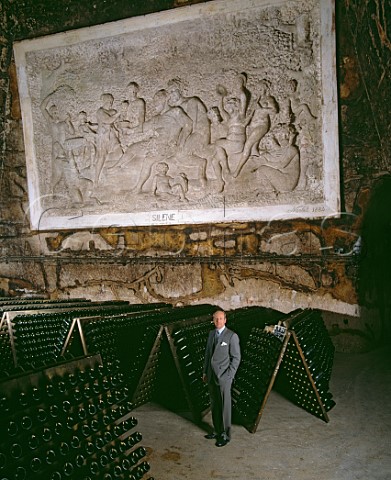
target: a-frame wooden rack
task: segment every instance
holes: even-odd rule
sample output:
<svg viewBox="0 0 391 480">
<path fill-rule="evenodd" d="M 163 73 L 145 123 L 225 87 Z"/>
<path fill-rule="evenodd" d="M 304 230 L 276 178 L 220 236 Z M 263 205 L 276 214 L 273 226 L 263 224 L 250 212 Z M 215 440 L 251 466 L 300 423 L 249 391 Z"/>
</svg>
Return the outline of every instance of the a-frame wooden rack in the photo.
<svg viewBox="0 0 391 480">
<path fill-rule="evenodd" d="M 15 334 L 13 326 L 14 319 L 19 316 L 29 315 L 32 316 L 42 313 L 51 312 L 57 313 L 61 311 L 70 310 L 77 308 L 88 308 L 91 304 L 90 300 L 82 299 L 58 299 L 54 300 L 44 299 L 16 299 L 8 301 L 3 301 L 0 305 L 0 312 L 1 316 L 0 323 L 0 342 L 2 354 L 0 360 L 4 367 L 18 367 L 17 351 L 15 343 Z"/>
<path fill-rule="evenodd" d="M 200 422 L 205 413 L 210 409 L 209 404 L 207 388 L 202 381 L 202 371 L 205 346 L 208 334 L 212 326 L 210 314 L 199 316 L 189 319 L 161 325 L 159 329 L 139 381 L 132 400 L 136 407 L 149 401 L 155 401 L 175 411 L 190 412 L 194 421 Z"/>
<path fill-rule="evenodd" d="M 244 358 L 233 389 L 234 416 L 238 422 L 244 425 L 249 432 L 255 433 L 272 390 L 274 388 L 291 401 L 324 421 L 328 422 L 329 420 L 326 410 L 305 359 L 296 334 L 291 331 L 287 331 L 283 341 L 272 338 L 272 334 L 259 331 L 257 341 L 258 346 L 262 342 L 268 346 L 264 349 L 256 349 L 261 352 L 258 363 L 254 365 L 254 359 L 249 355 L 245 353 Z M 272 349 L 271 347 L 274 342 L 281 342 L 280 346 L 276 343 Z M 257 369 L 261 374 L 257 375 Z M 266 351 L 270 355 L 265 355 Z"/>
<path fill-rule="evenodd" d="M 64 350 L 64 346 L 68 337 L 69 329 L 73 319 L 81 316 L 83 312 L 98 312 L 102 314 L 129 308 L 129 303 L 125 301 L 91 302 L 81 301 L 71 301 L 60 302 L 31 303 L 18 305 L 18 304 L 2 306 L 2 317 L 0 321 L 0 341 L 3 348 L 3 354 L 2 363 L 10 361 L 14 364 L 10 367 L 16 367 L 20 366 L 20 361 L 19 356 L 24 354 L 26 349 L 27 343 L 39 350 L 40 347 L 34 335 L 34 331 L 29 330 L 39 323 L 47 321 L 46 328 L 42 329 L 40 333 L 41 337 L 47 336 L 55 330 L 60 330 L 58 340 L 61 345 L 57 355 L 63 354 Z M 23 319 L 27 319 L 27 329 L 20 329 L 15 336 L 15 331 L 23 321 Z M 20 349 L 17 347 L 16 336 L 19 343 L 23 341 L 24 347 Z M 37 360 L 40 355 L 38 351 L 35 356 Z M 4 351 L 8 351 L 7 355 L 4 358 Z M 41 353 L 44 353 L 41 347 Z M 76 352 L 80 354 L 84 352 Z"/>
</svg>

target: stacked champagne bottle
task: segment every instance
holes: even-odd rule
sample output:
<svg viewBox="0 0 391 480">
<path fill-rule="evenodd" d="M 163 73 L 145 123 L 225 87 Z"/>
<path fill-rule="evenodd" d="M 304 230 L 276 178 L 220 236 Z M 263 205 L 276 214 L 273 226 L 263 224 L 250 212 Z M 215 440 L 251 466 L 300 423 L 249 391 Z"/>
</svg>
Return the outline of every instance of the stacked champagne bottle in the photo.
<svg viewBox="0 0 391 480">
<path fill-rule="evenodd" d="M 54 361 L 60 354 L 72 321 L 71 315 L 64 313 L 38 314 L 23 315 L 15 317 L 12 323 L 15 350 L 18 365 L 27 366 L 33 362 L 47 361 Z"/>
<path fill-rule="evenodd" d="M 3 433 L 0 440 L 0 475 L 3 480 L 34 480 L 38 479 L 53 480 L 73 479 L 78 480 L 102 479 L 107 480 L 118 479 L 139 480 L 151 469 L 146 459 L 147 451 L 140 443 L 142 436 L 138 431 L 133 431 L 137 425 L 137 419 L 132 416 L 124 380 L 116 365 L 101 365 L 99 355 L 61 363 L 45 370 L 28 372 L 0 383 L 0 408 L 3 414 L 0 420 L 0 428 Z"/>
<path fill-rule="evenodd" d="M 152 400 L 175 411 L 184 408 L 187 402 L 184 398 L 188 392 L 179 378 L 178 366 L 174 360 L 175 350 L 168 340 L 168 332 L 173 330 L 173 325 L 179 325 L 186 329 L 191 325 L 199 322 L 206 318 L 210 320 L 213 310 L 212 305 L 202 305 L 179 307 L 173 308 L 157 323 L 150 322 L 142 337 L 136 361 L 142 368 L 144 364 L 143 372 L 136 390 L 134 400 L 138 405 Z M 173 392 L 178 392 L 174 396 Z"/>
<path fill-rule="evenodd" d="M 104 361 L 119 361 L 121 366 L 122 372 L 126 375 L 127 381 L 127 385 L 133 395 L 138 384 L 149 354 L 156 336 L 156 328 L 148 326 L 158 324 L 166 317 L 166 308 L 158 309 L 121 314 L 111 315 L 90 320 L 82 321 L 82 326 L 87 345 L 89 352 L 99 353 L 102 357 Z"/>
<path fill-rule="evenodd" d="M 310 413 L 322 419 L 327 420 L 318 398 L 309 374 L 304 363 L 293 337 L 290 335 L 275 384 L 276 390 L 293 403 Z"/>
<path fill-rule="evenodd" d="M 0 339 L 0 378 L 4 376 L 9 376 L 10 371 L 15 367 L 12 349 L 11 334 L 12 336 L 12 322 L 9 323 L 7 317 L 7 312 L 43 309 L 67 307 L 70 305 L 75 306 L 76 304 L 81 305 L 88 305 L 90 300 L 80 298 L 74 299 L 58 299 L 32 298 L 2 297 L 0 300 L 0 316 L 2 320 L 1 322 Z M 9 325 L 11 328 L 11 333 L 9 330 Z"/>
<path fill-rule="evenodd" d="M 135 408 L 154 400 L 157 387 L 157 379 L 161 364 L 160 360 L 162 352 L 161 346 L 161 342 L 156 342 L 155 347 L 151 350 L 147 360 L 142 361 L 140 357 L 140 351 L 135 358 L 135 364 L 139 365 L 139 371 L 141 372 L 138 384 L 134 392 L 134 395 L 132 401 L 135 406 Z M 147 327 L 144 338 L 152 337 L 156 338 L 157 332 L 156 334 L 157 327 Z M 140 365 L 144 365 L 144 368 L 141 368 Z"/>
<path fill-rule="evenodd" d="M 251 425 L 255 423 L 260 411 L 271 381 L 282 347 L 282 342 L 272 334 L 265 332 L 263 328 L 253 327 L 247 341 L 245 348 L 242 349 L 242 360 L 237 373 L 232 390 L 233 414 L 238 416 L 246 425 Z"/>
<path fill-rule="evenodd" d="M 8 330 L 7 322 L 3 322 L 0 329 L 0 381 L 4 377 L 8 376 L 9 369 L 14 366 L 14 361 L 12 355 L 12 349 L 10 336 Z"/>
<path fill-rule="evenodd" d="M 175 328 L 171 334 L 185 387 L 192 401 L 195 410 L 201 413 L 207 409 L 209 405 L 209 398 L 207 386 L 202 380 L 205 348 L 209 332 L 212 328 L 210 318 L 206 321 L 205 317 L 202 321 L 187 326 L 183 325 L 179 328 Z"/>
<path fill-rule="evenodd" d="M 24 306 L 15 307 L 16 311 L 10 310 L 12 330 L 12 334 L 14 342 L 16 365 L 28 368 L 32 362 L 49 362 L 55 360 L 60 354 L 63 349 L 71 326 L 74 319 L 90 316 L 94 314 L 103 316 L 111 314 L 115 312 L 122 313 L 127 311 L 131 308 L 127 302 L 123 301 L 106 301 L 104 302 L 93 302 L 77 304 L 77 306 L 71 307 L 72 303 L 68 303 L 65 309 L 65 303 L 61 306 L 50 306 L 46 304 L 42 310 L 40 306 L 29 311 L 29 307 Z M 81 350 L 77 354 L 84 354 Z M 68 340 L 71 342 L 73 337 Z"/>
<path fill-rule="evenodd" d="M 140 311 L 131 315 L 113 315 L 106 318 L 85 322 L 83 328 L 89 352 L 100 353 L 105 361 L 119 360 L 121 368 L 127 379 L 127 385 L 134 403 L 138 406 L 149 401 L 153 398 L 157 383 L 157 375 L 165 376 L 164 368 L 160 368 L 162 335 L 164 326 L 180 321 L 185 323 L 198 315 L 212 315 L 215 307 L 208 305 L 165 308 L 157 309 L 153 311 Z M 164 384 L 164 379 L 159 383 Z"/>
<path fill-rule="evenodd" d="M 336 405 L 329 390 L 329 385 L 334 358 L 335 348 L 328 333 L 320 312 L 314 310 L 304 315 L 291 325 L 291 330 L 295 333 L 307 365 L 324 407 L 327 412 Z"/>
</svg>

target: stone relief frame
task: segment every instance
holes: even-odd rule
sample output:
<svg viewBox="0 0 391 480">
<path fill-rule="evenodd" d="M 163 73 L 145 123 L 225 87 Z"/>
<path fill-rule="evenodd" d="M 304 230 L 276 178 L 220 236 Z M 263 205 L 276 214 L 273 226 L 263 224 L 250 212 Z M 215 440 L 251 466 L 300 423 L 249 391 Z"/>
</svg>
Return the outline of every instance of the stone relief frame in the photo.
<svg viewBox="0 0 391 480">
<path fill-rule="evenodd" d="M 339 160 L 334 12 L 333 0 L 227 0 L 204 3 L 16 43 L 14 49 L 22 114 L 27 169 L 30 222 L 33 230 L 51 230 L 122 226 L 257 221 L 338 216 L 340 207 Z"/>
</svg>

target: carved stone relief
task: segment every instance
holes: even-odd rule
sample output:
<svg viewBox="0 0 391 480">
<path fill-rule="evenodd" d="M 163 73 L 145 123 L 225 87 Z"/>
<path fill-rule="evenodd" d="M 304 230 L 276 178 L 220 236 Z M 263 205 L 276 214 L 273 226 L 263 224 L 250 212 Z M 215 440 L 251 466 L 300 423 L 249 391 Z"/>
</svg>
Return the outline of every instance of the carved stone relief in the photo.
<svg viewBox="0 0 391 480">
<path fill-rule="evenodd" d="M 262 0 L 218 1 L 17 43 L 15 53 L 22 110 L 28 177 L 31 222 L 34 229 L 54 229 L 130 225 L 175 224 L 277 219 L 300 217 L 311 218 L 339 214 L 339 180 L 332 1 L 278 1 L 273 6 Z"/>
</svg>

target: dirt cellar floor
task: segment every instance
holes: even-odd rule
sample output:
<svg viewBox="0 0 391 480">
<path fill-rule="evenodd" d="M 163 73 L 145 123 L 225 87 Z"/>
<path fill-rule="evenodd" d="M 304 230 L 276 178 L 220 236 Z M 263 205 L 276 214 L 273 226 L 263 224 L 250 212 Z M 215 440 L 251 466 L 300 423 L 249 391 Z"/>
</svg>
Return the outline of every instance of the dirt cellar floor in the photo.
<svg viewBox="0 0 391 480">
<path fill-rule="evenodd" d="M 328 412 L 329 423 L 320 420 L 273 391 L 268 399 L 256 432 L 251 434 L 241 425 L 233 425 L 231 442 L 223 448 L 217 448 L 212 440 L 205 440 L 204 435 L 211 425 L 210 413 L 204 417 L 205 425 L 197 425 L 184 415 L 179 415 L 155 404 L 149 403 L 135 409 L 134 414 L 138 421 L 138 429 L 143 435 L 142 445 L 146 447 L 151 470 L 145 478 L 152 477 L 156 480 L 278 480 L 391 480 L 391 353 L 384 348 L 361 354 L 336 353 L 330 387 L 336 406 Z"/>
</svg>

